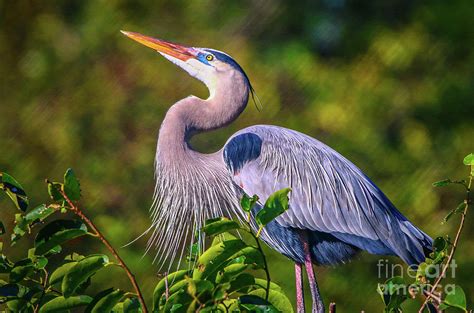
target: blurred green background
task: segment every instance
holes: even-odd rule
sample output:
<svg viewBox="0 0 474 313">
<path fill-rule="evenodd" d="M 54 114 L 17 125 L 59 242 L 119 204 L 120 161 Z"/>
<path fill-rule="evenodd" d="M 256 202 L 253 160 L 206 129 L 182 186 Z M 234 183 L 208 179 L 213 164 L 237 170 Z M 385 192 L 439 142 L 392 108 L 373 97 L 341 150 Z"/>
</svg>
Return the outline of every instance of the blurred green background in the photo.
<svg viewBox="0 0 474 313">
<path fill-rule="evenodd" d="M 447 177 L 460 178 L 468 175 L 461 158 L 474 150 L 474 55 L 473 51 L 474 5 L 471 0 L 437 1 L 360 1 L 338 0 L 304 1 L 124 1 L 6 1 L 0 1 L 0 169 L 18 178 L 36 205 L 47 200 L 44 178 L 60 179 L 66 168 L 73 166 L 82 183 L 86 211 L 116 247 L 131 241 L 149 226 L 148 213 L 153 191 L 153 164 L 158 129 L 166 111 L 174 102 L 190 94 L 207 97 L 205 87 L 154 52 L 124 37 L 118 30 L 125 29 L 193 46 L 216 48 L 232 55 L 247 72 L 264 107 L 259 113 L 251 102 L 244 114 L 228 128 L 196 138 L 194 144 L 201 151 L 216 151 L 235 130 L 257 123 L 277 124 L 304 132 L 330 145 L 354 162 L 374 180 L 404 214 L 432 236 L 453 233 L 456 222 L 440 225 L 443 216 L 464 198 L 462 189 L 434 189 L 430 183 Z M 381 311 L 382 303 L 375 291 L 377 283 L 385 280 L 377 277 L 377 256 L 362 253 L 355 261 L 338 268 L 316 268 L 324 300 L 337 302 L 340 312 Z M 146 238 L 119 250 L 136 274 L 148 301 L 158 278 L 151 254 L 142 258 Z M 472 307 L 474 267 L 474 219 L 470 214 L 457 257 L 456 281 L 465 289 Z M 270 267 L 273 277 L 294 300 L 293 264 L 283 257 L 272 253 Z M 127 277 L 116 270 L 97 276 L 93 288 L 128 286 Z M 11 232 L 14 209 L 8 200 L 1 200 L 0 218 Z M 96 240 L 82 240 L 74 243 L 78 249 L 104 251 Z M 14 253 L 24 253 L 20 243 Z M 416 306 L 407 306 L 409 312 L 416 310 Z"/>
</svg>

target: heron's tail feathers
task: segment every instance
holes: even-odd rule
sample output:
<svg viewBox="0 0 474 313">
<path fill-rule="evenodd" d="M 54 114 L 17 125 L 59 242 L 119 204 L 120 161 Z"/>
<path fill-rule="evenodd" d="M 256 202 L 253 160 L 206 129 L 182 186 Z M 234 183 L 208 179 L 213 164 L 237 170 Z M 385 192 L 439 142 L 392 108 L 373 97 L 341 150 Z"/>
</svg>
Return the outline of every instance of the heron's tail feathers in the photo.
<svg viewBox="0 0 474 313">
<path fill-rule="evenodd" d="M 411 265 L 415 265 L 419 264 L 424 261 L 426 256 L 432 251 L 432 245 L 433 241 L 432 238 L 412 224 L 409 220 L 403 220 L 399 222 L 400 229 L 402 234 L 402 238 L 398 238 L 398 240 L 402 240 L 404 242 L 398 246 L 403 248 L 398 250 L 400 251 L 395 251 L 398 256 L 404 260 L 407 264 Z"/>
</svg>

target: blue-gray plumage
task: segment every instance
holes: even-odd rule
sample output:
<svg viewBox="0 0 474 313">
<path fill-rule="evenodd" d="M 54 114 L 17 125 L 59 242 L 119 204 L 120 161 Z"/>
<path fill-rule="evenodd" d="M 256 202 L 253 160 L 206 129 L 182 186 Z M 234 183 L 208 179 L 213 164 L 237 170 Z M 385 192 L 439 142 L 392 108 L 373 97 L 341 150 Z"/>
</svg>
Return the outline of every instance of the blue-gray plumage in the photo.
<svg viewBox="0 0 474 313">
<path fill-rule="evenodd" d="M 425 253 L 431 246 L 431 238 L 412 225 L 393 205 L 377 186 L 352 163 L 335 151 L 317 140 L 301 133 L 281 127 L 265 125 L 258 125 L 241 130 L 228 141 L 224 148 L 224 158 L 236 182 L 249 195 L 257 194 L 263 200 L 276 190 L 291 186 L 290 211 L 278 217 L 272 228 L 306 229 L 311 232 L 310 237 L 321 246 L 315 248 L 312 256 L 316 262 L 325 265 L 338 263 L 348 260 L 357 250 L 362 249 L 374 254 L 384 254 L 397 255 L 409 264 L 417 264 L 424 260 Z M 274 236 L 276 243 L 269 241 L 273 248 L 295 260 L 302 262 L 304 255 L 301 249 L 294 249 L 295 245 L 285 243 L 287 236 Z"/>
<path fill-rule="evenodd" d="M 225 53 L 211 49 L 185 47 L 135 33 L 123 32 L 129 37 L 156 50 L 166 58 L 206 84 L 210 94 L 208 100 L 191 96 L 177 102 L 168 111 L 160 129 L 155 167 L 156 183 L 152 213 L 151 235 L 147 249 L 156 247 L 158 263 L 165 264 L 183 256 L 182 242 L 194 236 L 206 219 L 227 214 L 243 218 L 238 199 L 245 193 L 264 199 L 277 190 L 288 187 L 292 188 L 288 210 L 265 227 L 261 237 L 266 243 L 295 262 L 298 312 L 304 312 L 301 269 L 303 263 L 307 271 L 313 303 L 313 312 L 325 312 L 311 264 L 332 265 L 350 260 L 358 251 L 365 250 L 371 253 L 396 255 L 409 264 L 419 264 L 431 248 L 432 240 L 403 216 L 373 182 L 357 167 L 331 148 L 315 139 L 296 131 L 276 126 L 260 125 L 249 127 L 234 134 L 220 151 L 206 155 L 193 149 L 189 142 L 192 136 L 226 126 L 237 118 L 245 108 L 253 89 L 247 76 L 238 63 Z M 259 210 L 262 204 L 258 203 L 253 213 Z M 204 241 L 200 238 L 200 244 L 204 247 Z"/>
</svg>

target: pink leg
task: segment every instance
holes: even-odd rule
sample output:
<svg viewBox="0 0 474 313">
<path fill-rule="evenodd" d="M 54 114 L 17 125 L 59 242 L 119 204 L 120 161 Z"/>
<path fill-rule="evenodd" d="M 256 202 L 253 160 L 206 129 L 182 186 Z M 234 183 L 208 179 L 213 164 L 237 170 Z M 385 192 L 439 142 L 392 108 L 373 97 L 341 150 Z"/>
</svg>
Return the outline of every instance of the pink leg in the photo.
<svg viewBox="0 0 474 313">
<path fill-rule="evenodd" d="M 320 294 L 318 286 L 316 280 L 313 267 L 308 241 L 306 235 L 301 236 L 303 242 L 303 246 L 305 255 L 305 266 L 310 286 L 310 289 L 312 297 L 312 313 L 324 313 L 325 309 Z"/>
<path fill-rule="evenodd" d="M 302 264 L 296 263 L 295 263 L 295 267 L 296 287 L 296 291 L 297 309 L 297 313 L 304 313 L 305 311 L 304 297 L 303 288 L 302 266 Z"/>
</svg>

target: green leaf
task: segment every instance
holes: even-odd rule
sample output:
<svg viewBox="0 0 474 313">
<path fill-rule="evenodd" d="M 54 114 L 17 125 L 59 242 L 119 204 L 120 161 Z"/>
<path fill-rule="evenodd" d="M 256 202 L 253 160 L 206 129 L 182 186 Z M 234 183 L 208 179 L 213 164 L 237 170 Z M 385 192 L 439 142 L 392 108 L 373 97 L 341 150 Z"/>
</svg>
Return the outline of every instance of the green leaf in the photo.
<svg viewBox="0 0 474 313">
<path fill-rule="evenodd" d="M 212 298 L 214 301 L 215 302 L 223 300 L 228 299 L 228 294 L 227 292 L 228 290 L 231 286 L 231 284 L 227 282 L 228 283 L 221 283 L 217 285 L 213 293 Z"/>
<path fill-rule="evenodd" d="M 175 272 L 171 273 L 161 280 L 159 281 L 154 290 L 153 295 L 153 311 L 154 311 L 158 310 L 161 297 L 166 290 L 166 284 L 168 284 L 168 288 L 169 288 L 171 284 L 180 281 L 187 275 L 190 273 L 188 270 L 182 270 Z"/>
<path fill-rule="evenodd" d="M 471 153 L 465 157 L 463 161 L 464 164 L 468 166 L 474 166 L 474 153 Z"/>
<path fill-rule="evenodd" d="M 452 183 L 451 179 L 446 179 L 444 180 L 438 181 L 433 183 L 432 185 L 436 187 L 442 187 L 447 186 Z"/>
<path fill-rule="evenodd" d="M 44 257 L 40 256 L 42 257 L 38 257 L 35 263 L 37 268 L 40 269 L 46 268 L 45 267 L 48 263 L 48 259 L 45 257 Z"/>
<path fill-rule="evenodd" d="M 101 292 L 97 294 L 87 307 L 84 313 L 95 313 L 110 312 L 114 306 L 118 303 L 123 296 L 125 292 L 119 289 L 115 290 L 111 288 Z"/>
<path fill-rule="evenodd" d="M 258 313 L 272 313 L 283 312 L 276 308 L 270 303 L 259 296 L 255 295 L 244 295 L 239 298 L 239 307 L 249 312 Z M 291 306 L 291 310 L 287 312 L 293 312 L 293 308 Z"/>
<path fill-rule="evenodd" d="M 179 290 L 179 291 L 171 295 L 170 296 L 166 302 L 162 311 L 158 311 L 161 312 L 187 312 L 186 307 L 190 305 L 194 299 L 184 290 Z"/>
<path fill-rule="evenodd" d="M 243 259 L 242 263 L 254 266 L 256 269 L 265 267 L 264 266 L 264 264 L 261 252 L 256 248 L 251 246 L 247 246 L 240 250 L 235 253 L 231 258 L 234 259 L 229 263 L 239 263 L 234 261 L 238 260 L 240 260 L 239 261 Z"/>
<path fill-rule="evenodd" d="M 39 285 L 32 285 L 27 291 L 23 297 L 21 298 L 29 302 L 33 299 L 34 296 L 43 292 L 43 287 Z"/>
<path fill-rule="evenodd" d="M 463 213 L 467 205 L 467 203 L 465 202 L 463 202 L 459 204 L 454 211 L 455 214 Z"/>
<path fill-rule="evenodd" d="M 242 209 L 246 212 L 251 212 L 252 209 L 259 199 L 260 198 L 256 195 L 252 195 L 254 196 L 250 197 L 246 194 L 244 194 L 241 200 L 241 204 L 240 202 Z"/>
<path fill-rule="evenodd" d="M 111 313 L 140 313 L 142 312 L 140 303 L 137 297 L 132 297 L 126 299 L 122 302 L 117 303 L 112 310 Z M 158 312 L 156 311 L 151 311 L 154 312 Z"/>
<path fill-rule="evenodd" d="M 9 312 L 17 312 L 22 313 L 31 312 L 32 310 L 31 304 L 26 300 L 24 299 L 19 298 L 17 299 L 13 299 L 9 301 L 6 303 L 9 310 Z"/>
<path fill-rule="evenodd" d="M 234 240 L 238 238 L 230 233 L 229 233 L 226 232 L 214 237 L 212 242 L 211 245 L 212 246 L 213 246 L 227 240 Z"/>
<path fill-rule="evenodd" d="M 61 252 L 62 251 L 62 247 L 59 245 L 56 246 L 49 250 L 48 254 L 50 254 L 48 255 L 57 254 Z"/>
<path fill-rule="evenodd" d="M 444 251 L 447 249 L 448 245 L 447 241 L 442 237 L 437 237 L 433 242 L 433 247 L 435 251 L 439 252 Z"/>
<path fill-rule="evenodd" d="M 234 291 L 247 292 L 248 288 L 255 285 L 255 279 L 251 274 L 247 273 L 241 273 L 230 282 L 230 284 L 229 293 L 236 292 Z"/>
<path fill-rule="evenodd" d="M 258 278 L 255 278 L 255 284 L 259 286 L 264 289 L 266 289 L 267 284 L 267 280 Z M 282 288 L 277 284 L 273 282 L 270 282 L 270 289 L 281 292 L 283 292 Z"/>
<path fill-rule="evenodd" d="M 65 275 L 62 281 L 62 285 L 61 285 L 64 296 L 68 297 L 72 295 L 80 285 L 87 281 L 88 278 L 94 274 L 99 270 L 107 265 L 109 261 L 108 257 L 105 255 L 93 255 L 85 258 L 77 262 Z"/>
<path fill-rule="evenodd" d="M 60 313 L 67 312 L 68 310 L 89 304 L 92 300 L 92 298 L 88 296 L 84 295 L 76 296 L 67 298 L 63 297 L 57 297 L 53 299 L 46 303 L 40 308 L 39 313 Z"/>
<path fill-rule="evenodd" d="M 66 256 L 65 256 L 64 260 L 67 261 L 79 261 L 85 258 L 84 257 L 84 256 L 75 252 L 73 252 L 73 253 Z"/>
<path fill-rule="evenodd" d="M 444 223 L 448 221 L 452 216 L 456 214 L 460 214 L 463 213 L 467 205 L 466 202 L 461 202 L 458 206 L 449 213 L 448 213 L 444 219 Z"/>
<path fill-rule="evenodd" d="M 205 226 L 201 230 L 206 233 L 207 236 L 215 236 L 220 234 L 226 232 L 240 228 L 240 226 L 236 221 L 223 217 L 222 217 L 214 219 L 208 220 L 205 222 Z"/>
<path fill-rule="evenodd" d="M 67 241 L 87 234 L 87 228 L 85 224 L 81 221 L 77 220 L 56 220 L 44 226 L 38 233 L 35 239 L 36 254 L 44 254 L 46 253 L 56 246 L 61 244 Z"/>
<path fill-rule="evenodd" d="M 196 281 L 188 277 L 187 276 L 186 280 L 188 284 L 187 291 L 193 298 L 200 297 L 204 294 L 206 293 L 210 293 L 214 288 L 214 284 L 207 280 L 196 280 Z"/>
<path fill-rule="evenodd" d="M 185 290 L 187 287 L 189 283 L 189 282 L 185 277 L 183 280 L 177 281 L 172 284 L 169 288 L 169 293 L 170 295 L 181 290 Z"/>
<path fill-rule="evenodd" d="M 0 287 L 0 298 L 17 297 L 22 297 L 27 293 L 28 289 L 28 288 L 22 285 L 12 283 L 8 283 Z"/>
<path fill-rule="evenodd" d="M 403 278 L 399 276 L 394 277 L 389 279 L 383 284 L 378 284 L 377 292 L 381 295 L 382 299 L 386 305 L 385 312 L 397 312 L 401 305 L 408 297 L 405 291 L 407 287 L 405 282 Z"/>
<path fill-rule="evenodd" d="M 268 300 L 275 308 L 281 312 L 286 312 L 290 313 L 293 312 L 293 307 L 290 301 L 284 293 L 270 289 Z M 266 293 L 266 289 L 257 289 L 249 293 L 249 295 L 254 295 L 258 296 L 262 298 L 265 298 Z"/>
<path fill-rule="evenodd" d="M 77 201 L 80 200 L 81 194 L 80 185 L 79 181 L 70 167 L 66 172 L 64 176 L 64 191 L 68 198 L 73 201 Z"/>
<path fill-rule="evenodd" d="M 18 209 L 22 211 L 26 211 L 29 203 L 28 198 L 21 184 L 17 181 L 11 176 L 4 172 L 0 172 L 0 189 L 4 190 L 5 192 L 10 198 Z"/>
<path fill-rule="evenodd" d="M 68 272 L 72 269 L 71 268 L 75 266 L 77 262 L 69 262 L 63 264 L 54 271 L 51 275 L 49 279 L 49 281 L 50 285 L 51 285 L 62 282 L 62 280 L 66 274 Z"/>
<path fill-rule="evenodd" d="M 133 298 L 129 298 L 124 301 L 123 304 L 123 313 L 137 313 L 141 312 L 141 306 L 139 301 L 138 298 L 134 297 Z"/>
<path fill-rule="evenodd" d="M 13 234 L 11 235 L 11 239 L 12 245 L 22 237 L 28 232 L 30 232 L 30 228 L 34 223 L 38 221 L 42 221 L 55 211 L 52 207 L 47 207 L 43 204 L 35 208 L 29 212 L 25 215 L 19 214 L 15 214 L 15 226 L 13 230 Z"/>
<path fill-rule="evenodd" d="M 11 236 L 11 241 L 12 245 L 14 244 L 29 231 L 29 226 L 27 221 L 22 214 L 15 214 L 15 225 L 13 229 L 13 233 Z"/>
<path fill-rule="evenodd" d="M 10 261 L 8 259 L 5 255 L 0 255 L 0 273 L 9 273 L 13 267 L 14 265 L 15 264 Z"/>
<path fill-rule="evenodd" d="M 199 243 L 197 242 L 196 242 L 192 244 L 186 257 L 186 260 L 191 263 L 192 263 L 199 257 L 201 248 Z"/>
<path fill-rule="evenodd" d="M 45 205 L 43 204 L 39 206 L 28 212 L 24 217 L 27 223 L 31 224 L 38 221 L 42 221 L 55 212 L 55 209 Z"/>
<path fill-rule="evenodd" d="M 216 281 L 216 283 L 229 282 L 239 274 L 248 268 L 248 264 L 238 263 L 234 263 L 227 266 L 221 271 L 217 274 Z"/>
<path fill-rule="evenodd" d="M 47 182 L 48 186 L 48 192 L 52 200 L 57 201 L 63 201 L 65 200 L 60 191 L 60 190 L 64 190 L 64 186 L 62 183 L 56 182 L 48 182 L 50 181 Z"/>
<path fill-rule="evenodd" d="M 461 309 L 461 310 L 466 311 L 466 298 L 465 294 L 463 290 L 460 286 L 456 285 L 453 291 L 447 293 L 443 303 L 449 306 Z"/>
<path fill-rule="evenodd" d="M 26 258 L 15 263 L 11 271 L 10 272 L 10 282 L 16 283 L 21 281 L 26 277 L 34 273 L 35 269 L 34 265 L 31 259 L 27 258 Z"/>
<path fill-rule="evenodd" d="M 257 213 L 256 218 L 257 223 L 261 226 L 264 226 L 283 213 L 288 209 L 288 204 L 289 200 L 288 195 L 291 190 L 290 188 L 284 188 L 270 195 L 265 204 L 263 208 Z"/>
<path fill-rule="evenodd" d="M 213 280 L 213 275 L 214 275 L 225 266 L 227 259 L 245 247 L 247 246 L 241 239 L 237 239 L 235 240 L 230 240 L 222 242 L 211 247 L 204 252 L 199 258 L 196 265 L 196 268 L 193 273 L 193 279 L 197 280 L 200 279 L 208 279 Z"/>
</svg>

